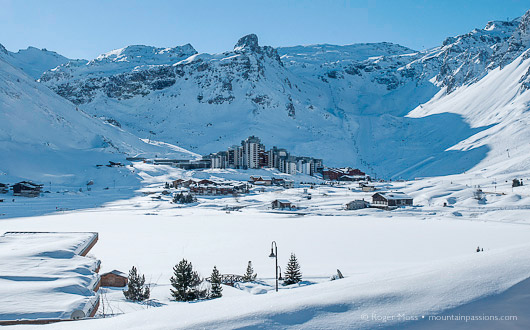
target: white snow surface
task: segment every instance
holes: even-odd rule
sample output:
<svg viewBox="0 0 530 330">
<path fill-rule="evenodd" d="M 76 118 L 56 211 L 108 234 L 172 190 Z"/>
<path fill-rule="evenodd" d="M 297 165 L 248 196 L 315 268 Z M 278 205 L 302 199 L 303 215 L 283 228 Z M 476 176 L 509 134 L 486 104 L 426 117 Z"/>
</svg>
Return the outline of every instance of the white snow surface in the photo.
<svg viewBox="0 0 530 330">
<path fill-rule="evenodd" d="M 94 233 L 10 233 L 0 237 L 0 320 L 70 319 L 73 311 L 81 310 L 87 313 L 97 301 L 98 294 L 92 290 L 100 279 L 95 272 L 98 264 L 97 260 L 80 256 L 80 252 L 87 247 L 94 237 Z"/>
<path fill-rule="evenodd" d="M 185 171 L 165 166 L 136 163 L 133 167 L 143 179 L 143 187 L 134 197 L 108 203 L 100 208 L 63 212 L 30 218 L 14 217 L 23 208 L 41 208 L 44 203 L 55 203 L 53 196 L 2 205 L 7 212 L 0 224 L 0 230 L 29 230 L 98 231 L 101 239 L 91 252 L 102 261 L 102 273 L 115 269 L 126 272 L 134 264 L 144 274 L 152 289 L 151 302 L 141 304 L 126 302 L 120 289 L 102 289 L 102 298 L 107 318 L 50 325 L 44 327 L 86 329 L 92 328 L 173 329 L 215 328 L 220 329 L 247 328 L 266 329 L 347 329 L 416 326 L 409 320 L 449 313 L 459 306 L 482 316 L 482 309 L 473 305 L 486 299 L 492 304 L 505 298 L 509 288 L 528 278 L 530 268 L 528 236 L 530 232 L 527 219 L 529 196 L 527 185 L 511 189 L 510 174 L 493 182 L 489 179 L 468 174 L 391 183 L 375 182 L 376 191 L 402 191 L 414 198 L 414 206 L 391 211 L 372 209 L 345 212 L 343 204 L 356 199 L 370 200 L 371 193 L 362 192 L 357 184 L 341 184 L 333 187 L 316 184 L 303 186 L 304 177 L 295 177 L 297 188 L 255 187 L 248 196 L 198 196 L 198 202 L 190 205 L 170 204 L 171 196 L 161 195 L 164 183 L 177 178 L 245 179 L 252 175 L 277 175 L 272 171 L 229 170 Z M 169 282 L 173 265 L 183 258 L 190 260 L 203 277 L 208 277 L 214 265 L 223 273 L 242 274 L 251 259 L 258 277 L 257 282 L 233 288 L 224 286 L 223 298 L 195 303 L 179 303 L 170 301 Z M 279 293 L 274 293 L 274 261 L 268 258 L 272 239 L 278 243 L 279 263 L 283 268 L 291 251 L 295 252 L 301 264 L 304 281 L 300 285 L 281 287 Z M 286 199 L 300 205 L 297 212 L 270 210 L 270 202 L 275 199 Z M 520 310 L 517 323 L 507 321 L 499 324 L 507 329 L 530 324 L 529 316 Z M 483 200 L 474 200 L 473 193 L 479 185 L 486 192 Z M 329 281 L 338 267 L 344 275 L 345 279 Z M 508 294 L 519 300 L 526 290 Z M 441 324 L 430 320 L 422 328 Z M 513 315 L 508 311 L 498 310 L 495 314 Z M 475 253 L 477 245 L 484 247 L 484 252 Z M 80 195 L 70 197 L 78 200 L 84 198 Z"/>
</svg>

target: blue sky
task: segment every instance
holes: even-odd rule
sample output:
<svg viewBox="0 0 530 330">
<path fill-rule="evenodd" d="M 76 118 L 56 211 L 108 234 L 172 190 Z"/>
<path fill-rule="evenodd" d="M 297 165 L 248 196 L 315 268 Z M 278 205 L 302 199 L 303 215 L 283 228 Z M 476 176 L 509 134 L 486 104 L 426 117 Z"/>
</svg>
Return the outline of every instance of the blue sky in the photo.
<svg viewBox="0 0 530 330">
<path fill-rule="evenodd" d="M 215 1 L 125 0 L 104 1 L 100 0 L 0 0 L 0 43 L 12 51 L 31 46 L 53 50 L 71 58 L 93 58 L 102 53 L 131 44 L 140 44 L 167 47 L 190 43 L 200 52 L 219 52 L 231 49 L 239 37 L 249 33 L 257 33 L 261 45 L 282 46 L 322 43 L 341 44 L 388 41 L 401 44 L 417 50 L 437 46 L 447 37 L 465 33 L 475 28 L 482 28 L 489 20 L 504 20 L 522 16 L 530 7 L 530 2 L 517 0 L 431 0 L 383 0 L 361 1 L 349 0 L 321 1 L 275 0 L 259 1 L 219 0 Z"/>
</svg>

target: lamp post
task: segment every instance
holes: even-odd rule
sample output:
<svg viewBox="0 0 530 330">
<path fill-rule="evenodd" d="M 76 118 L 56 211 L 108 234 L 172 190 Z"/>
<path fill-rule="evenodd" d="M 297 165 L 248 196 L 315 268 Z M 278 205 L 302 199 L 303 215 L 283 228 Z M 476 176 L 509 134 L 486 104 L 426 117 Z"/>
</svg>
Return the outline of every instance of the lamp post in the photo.
<svg viewBox="0 0 530 330">
<path fill-rule="evenodd" d="M 279 266 L 277 266 L 277 269 L 279 269 L 279 274 L 278 279 L 279 281 L 283 280 L 282 276 L 281 275 L 281 267 Z"/>
<path fill-rule="evenodd" d="M 276 285 L 275 288 L 277 293 L 278 291 L 278 260 L 277 245 L 275 241 L 272 241 L 271 246 L 271 252 L 269 256 L 271 258 L 275 258 L 275 277 Z"/>
</svg>

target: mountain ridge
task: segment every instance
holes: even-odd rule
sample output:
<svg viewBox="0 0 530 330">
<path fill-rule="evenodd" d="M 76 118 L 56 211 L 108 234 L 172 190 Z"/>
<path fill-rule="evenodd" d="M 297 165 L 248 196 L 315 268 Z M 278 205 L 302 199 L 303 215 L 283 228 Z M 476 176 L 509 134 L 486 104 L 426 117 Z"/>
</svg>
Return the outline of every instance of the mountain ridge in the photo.
<svg viewBox="0 0 530 330">
<path fill-rule="evenodd" d="M 454 174 L 475 168 L 486 156 L 490 147 L 486 146 L 461 166 L 456 165 L 450 148 L 495 124 L 490 122 L 477 126 L 478 121 L 457 112 L 424 116 L 406 116 L 412 111 L 436 98 L 441 99 L 461 89 L 479 82 L 495 69 L 507 66 L 520 56 L 530 45 L 528 34 L 530 11 L 520 18 L 510 21 L 490 21 L 484 27 L 459 36 L 449 37 L 438 47 L 418 52 L 393 43 L 375 43 L 340 46 L 318 45 L 273 48 L 259 45 L 258 36 L 251 34 L 240 38 L 232 50 L 216 54 L 197 53 L 191 46 L 166 62 L 150 55 L 143 59 L 144 55 L 131 60 L 122 60 L 124 48 L 104 54 L 89 63 L 103 67 L 93 71 L 87 63 L 72 61 L 44 73 L 38 81 L 92 115 L 113 120 L 134 134 L 145 138 L 153 131 L 159 140 L 175 144 L 202 154 L 221 150 L 249 135 L 258 135 L 269 145 L 281 145 L 301 154 L 311 154 L 331 165 L 353 165 L 386 177 L 412 177 L 429 175 L 426 162 L 431 164 L 429 171 L 437 175 Z M 529 75 L 520 78 L 518 89 L 530 85 Z M 164 49 L 148 46 L 129 46 L 155 50 Z M 432 172 L 433 164 L 438 164 L 438 170 Z M 429 128 L 429 137 L 421 131 Z M 453 132 L 448 131 L 448 126 L 455 128 Z"/>
</svg>

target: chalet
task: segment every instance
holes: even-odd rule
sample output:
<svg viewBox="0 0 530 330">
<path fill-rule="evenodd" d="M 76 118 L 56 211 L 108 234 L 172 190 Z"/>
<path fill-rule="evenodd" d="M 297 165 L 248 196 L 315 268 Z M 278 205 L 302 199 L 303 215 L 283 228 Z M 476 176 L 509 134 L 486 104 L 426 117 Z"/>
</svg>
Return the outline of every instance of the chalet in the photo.
<svg viewBox="0 0 530 330">
<path fill-rule="evenodd" d="M 232 186 L 223 186 L 209 185 L 205 186 L 193 185 L 189 187 L 191 193 L 197 194 L 200 195 L 231 195 L 237 193 L 236 189 Z"/>
<path fill-rule="evenodd" d="M 4 193 L 3 194 L 7 193 L 9 189 L 9 185 L 7 184 L 0 183 L 0 193 Z"/>
<path fill-rule="evenodd" d="M 32 182 L 26 181 L 22 181 L 12 186 L 14 196 L 33 197 L 39 197 L 43 186 L 42 184 L 36 184 Z"/>
<path fill-rule="evenodd" d="M 281 186 L 288 189 L 289 188 L 293 188 L 294 186 L 294 181 L 281 178 L 274 178 L 273 176 L 272 181 L 272 185 Z"/>
<path fill-rule="evenodd" d="M 375 186 L 371 185 L 363 185 L 361 188 L 363 192 L 371 192 L 375 191 Z"/>
<path fill-rule="evenodd" d="M 401 192 L 382 192 L 380 193 L 375 193 L 372 197 L 372 207 L 387 208 L 396 208 L 402 206 L 413 206 L 413 198 Z"/>
<path fill-rule="evenodd" d="M 361 200 L 355 200 L 346 204 L 345 207 L 346 210 L 355 210 L 367 208 L 369 207 L 369 203 L 367 201 Z"/>
<path fill-rule="evenodd" d="M 177 188 L 182 184 L 182 182 L 186 181 L 182 179 L 178 179 L 173 181 L 172 182 L 172 187 Z"/>
<path fill-rule="evenodd" d="M 358 169 L 353 169 L 348 167 L 346 168 L 326 168 L 322 171 L 323 179 L 326 180 L 337 181 L 342 179 L 342 181 L 360 181 L 366 179 L 366 174 Z"/>
<path fill-rule="evenodd" d="M 113 270 L 110 272 L 108 272 L 101 275 L 101 286 L 104 287 L 123 287 L 127 286 L 128 282 L 128 278 L 127 274 L 124 273 L 117 270 Z"/>
<path fill-rule="evenodd" d="M 273 184 L 273 180 L 275 179 L 265 176 L 261 176 L 257 177 L 251 176 L 249 181 L 253 184 L 255 185 L 270 186 Z"/>
<path fill-rule="evenodd" d="M 199 181 L 196 183 L 199 185 L 217 185 L 217 182 L 211 180 L 205 179 L 203 179 Z"/>
<path fill-rule="evenodd" d="M 291 203 L 290 201 L 286 200 L 274 200 L 271 204 L 272 209 L 296 209 L 296 206 Z"/>
<path fill-rule="evenodd" d="M 343 175 L 338 178 L 338 181 L 361 181 L 366 179 L 366 176 L 362 175 Z"/>
<path fill-rule="evenodd" d="M 172 182 L 174 188 L 184 187 L 188 187 L 192 185 L 196 185 L 197 183 L 198 182 L 192 179 L 187 180 L 179 179 Z"/>
<path fill-rule="evenodd" d="M 288 189 L 289 188 L 294 188 L 294 181 L 292 180 L 284 180 L 284 182 L 283 187 Z"/>
<path fill-rule="evenodd" d="M 249 188 L 248 184 L 242 183 L 234 183 L 230 185 L 238 192 L 243 193 L 247 193 L 249 192 Z"/>
</svg>

